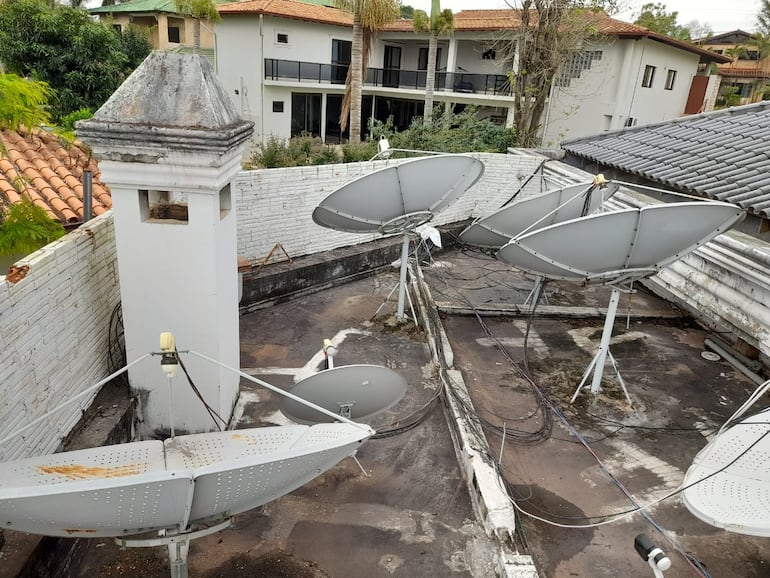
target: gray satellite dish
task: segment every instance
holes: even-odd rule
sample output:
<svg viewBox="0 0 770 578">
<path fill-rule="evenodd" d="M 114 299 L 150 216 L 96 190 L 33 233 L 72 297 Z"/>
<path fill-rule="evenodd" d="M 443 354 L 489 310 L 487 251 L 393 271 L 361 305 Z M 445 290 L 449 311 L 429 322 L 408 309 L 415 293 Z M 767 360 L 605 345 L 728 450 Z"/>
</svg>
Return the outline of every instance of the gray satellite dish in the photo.
<svg viewBox="0 0 770 578">
<path fill-rule="evenodd" d="M 435 213 L 446 207 L 477 182 L 484 172 L 484 164 L 479 160 L 467 155 L 438 155 L 414 159 L 378 170 L 349 182 L 333 192 L 323 200 L 313 212 L 312 218 L 318 225 L 340 231 L 356 233 L 404 234 L 402 246 L 397 318 L 404 319 L 404 301 L 406 294 L 406 278 L 409 249 L 409 232 L 431 220 Z"/>
<path fill-rule="evenodd" d="M 289 392 L 295 396 L 349 419 L 357 420 L 372 417 L 387 410 L 403 398 L 406 392 L 407 382 L 401 375 L 385 367 L 373 365 L 349 365 L 326 370 L 315 374 L 297 383 Z M 334 421 L 329 415 L 323 414 L 300 402 L 282 396 L 279 409 L 292 421 L 305 424 L 324 423 Z"/>
<path fill-rule="evenodd" d="M 398 233 L 410 230 L 430 220 L 434 214 L 453 202 L 482 176 L 485 167 L 481 161 L 466 155 L 439 155 L 414 159 L 378 170 L 358 178 L 340 187 L 324 199 L 313 212 L 312 219 L 319 225 L 336 230 L 357 233 Z"/>
<path fill-rule="evenodd" d="M 686 202 L 654 205 L 587 216 L 536 230 L 513 239 L 496 253 L 498 258 L 523 270 L 550 278 L 590 283 L 615 284 L 652 275 L 665 266 L 677 260 L 732 227 L 745 218 L 745 212 L 734 205 L 721 202 Z"/>
<path fill-rule="evenodd" d="M 583 183 L 545 192 L 518 200 L 499 209 L 487 216 L 476 220 L 459 235 L 462 242 L 483 247 L 499 249 L 513 238 L 525 232 L 533 226 L 538 229 L 593 213 L 597 211 L 605 201 L 615 194 L 619 187 L 617 183 L 609 183 L 603 186 L 597 186 L 590 183 Z"/>
<path fill-rule="evenodd" d="M 620 295 L 620 285 L 653 275 L 665 266 L 679 259 L 745 219 L 745 212 L 734 205 L 721 202 L 686 202 L 648 206 L 582 217 L 533 231 L 514 238 L 497 252 L 497 258 L 520 269 L 546 278 L 609 285 L 613 287 L 599 349 L 586 370 L 571 401 L 575 399 L 593 370 L 592 393 L 599 393 L 605 361 L 609 357 L 627 399 L 631 401 L 613 356 L 609 350 L 609 344 Z"/>
<path fill-rule="evenodd" d="M 770 533 L 770 408 L 739 422 L 722 432 L 697 454 L 684 479 L 683 502 L 691 513 L 708 524 L 736 533 L 768 537 Z"/>
</svg>

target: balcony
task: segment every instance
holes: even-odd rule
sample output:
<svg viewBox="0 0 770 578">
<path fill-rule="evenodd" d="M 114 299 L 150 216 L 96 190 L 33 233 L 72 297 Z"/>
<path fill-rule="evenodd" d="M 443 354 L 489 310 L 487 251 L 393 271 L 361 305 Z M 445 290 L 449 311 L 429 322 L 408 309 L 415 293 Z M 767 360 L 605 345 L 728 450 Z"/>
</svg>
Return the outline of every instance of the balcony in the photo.
<svg viewBox="0 0 770 578">
<path fill-rule="evenodd" d="M 301 82 L 344 84 L 347 75 L 348 65 L 328 64 L 272 59 L 265 59 L 265 80 L 286 80 Z M 511 92 L 510 80 L 507 75 L 477 74 L 462 72 L 437 72 L 435 87 L 436 92 L 449 92 L 503 96 L 509 96 Z M 421 70 L 413 70 L 368 68 L 365 85 L 393 88 L 416 89 L 420 90 L 425 88 L 427 73 Z"/>
</svg>

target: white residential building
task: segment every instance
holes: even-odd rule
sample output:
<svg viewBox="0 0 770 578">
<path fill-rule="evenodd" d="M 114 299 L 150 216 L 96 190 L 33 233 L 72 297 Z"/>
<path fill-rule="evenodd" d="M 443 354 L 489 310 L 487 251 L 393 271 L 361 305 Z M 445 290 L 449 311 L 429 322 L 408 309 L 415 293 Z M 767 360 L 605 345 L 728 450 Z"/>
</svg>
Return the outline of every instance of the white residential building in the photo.
<svg viewBox="0 0 770 578">
<path fill-rule="evenodd" d="M 352 16 L 338 9 L 289 0 L 249 0 L 220 6 L 222 21 L 216 28 L 217 73 L 244 118 L 255 122 L 255 137 L 261 140 L 273 135 L 286 138 L 306 132 L 333 143 L 348 138 L 340 133 L 339 119 L 352 41 Z M 543 121 L 543 141 L 546 146 L 557 144 L 561 139 L 676 118 L 684 113 L 693 80 L 702 61 L 724 62 L 724 57 L 598 13 L 595 26 L 601 39 L 577 51 L 555 80 Z M 439 39 L 435 102 L 454 106 L 477 105 L 481 113 L 500 123 L 514 124 L 510 75 L 515 70 L 514 59 L 504 56 L 499 41 L 519 23 L 517 10 L 467 10 L 455 14 L 455 33 Z M 397 129 L 407 128 L 413 117 L 422 115 L 428 50 L 428 33 L 414 33 L 410 19 L 393 22 L 374 39 L 363 95 L 363 114 L 384 121 L 391 116 Z"/>
</svg>

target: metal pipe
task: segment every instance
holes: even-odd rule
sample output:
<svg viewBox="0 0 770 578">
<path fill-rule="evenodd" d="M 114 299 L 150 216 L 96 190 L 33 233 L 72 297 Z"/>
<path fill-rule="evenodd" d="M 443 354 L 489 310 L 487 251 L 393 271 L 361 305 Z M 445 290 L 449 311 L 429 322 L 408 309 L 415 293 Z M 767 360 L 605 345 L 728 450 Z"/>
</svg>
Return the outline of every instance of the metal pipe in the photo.
<svg viewBox="0 0 770 578">
<path fill-rule="evenodd" d="M 752 371 L 739 360 L 713 341 L 707 338 L 704 343 L 711 349 L 733 365 L 735 367 L 750 379 L 757 385 L 762 385 L 765 381 L 761 376 Z"/>
<path fill-rule="evenodd" d="M 82 222 L 85 223 L 91 220 L 92 216 L 92 200 L 93 196 L 92 181 L 92 172 L 89 170 L 83 170 L 83 217 Z"/>
</svg>

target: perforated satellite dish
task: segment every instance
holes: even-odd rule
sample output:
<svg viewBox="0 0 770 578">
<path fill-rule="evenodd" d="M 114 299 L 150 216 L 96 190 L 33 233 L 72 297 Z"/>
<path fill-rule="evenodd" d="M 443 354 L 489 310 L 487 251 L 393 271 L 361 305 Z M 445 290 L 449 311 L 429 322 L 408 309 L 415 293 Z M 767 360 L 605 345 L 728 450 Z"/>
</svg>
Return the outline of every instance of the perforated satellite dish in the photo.
<svg viewBox="0 0 770 578">
<path fill-rule="evenodd" d="M 49 536 L 80 537 L 122 537 L 163 529 L 185 531 L 191 522 L 226 518 L 268 502 L 297 488 L 355 452 L 357 446 L 374 433 L 367 425 L 335 423 L 310 426 L 270 427 L 180 436 L 164 441 L 146 441 L 68 452 L 5 463 L 0 471 L 0 527 Z"/>
<path fill-rule="evenodd" d="M 727 230 L 745 218 L 745 212 L 734 205 L 721 202 L 685 202 L 649 206 L 587 216 L 533 231 L 511 240 L 497 252 L 498 258 L 525 271 L 553 279 L 609 284 L 649 276 Z"/>
<path fill-rule="evenodd" d="M 450 204 L 475 183 L 483 175 L 484 165 L 478 159 L 465 155 L 439 155 L 414 159 L 367 174 L 344 185 L 325 198 L 313 212 L 312 219 L 319 225 L 336 230 L 357 233 L 391 233 L 407 231 L 431 220 L 434 214 Z"/>
<path fill-rule="evenodd" d="M 406 392 L 407 382 L 401 375 L 385 367 L 373 365 L 349 365 L 323 371 L 315 374 L 297 383 L 289 392 L 294 395 L 330 411 L 351 419 L 363 419 L 374 416 L 385 411 L 402 399 Z M 292 421 L 305 424 L 330 422 L 334 419 L 290 398 L 281 398 L 280 409 Z"/>
<path fill-rule="evenodd" d="M 691 513 L 708 524 L 733 532 L 758 536 L 770 536 L 770 410 L 765 410 L 741 421 L 723 432 L 697 454 L 684 479 L 683 501 Z"/>
<path fill-rule="evenodd" d="M 490 248 L 500 248 L 535 223 L 538 229 L 593 213 L 618 190 L 619 186 L 613 182 L 600 187 L 588 182 L 545 192 L 518 200 L 499 209 L 487 216 L 476 220 L 460 234 L 460 240 L 465 243 Z"/>
</svg>

